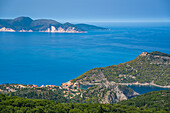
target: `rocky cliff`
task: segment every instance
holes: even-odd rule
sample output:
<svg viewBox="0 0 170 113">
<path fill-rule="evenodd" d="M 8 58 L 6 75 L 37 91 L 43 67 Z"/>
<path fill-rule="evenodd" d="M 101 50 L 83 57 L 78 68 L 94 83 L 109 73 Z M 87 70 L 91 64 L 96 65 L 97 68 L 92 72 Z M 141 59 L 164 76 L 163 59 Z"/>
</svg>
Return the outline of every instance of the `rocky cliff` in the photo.
<svg viewBox="0 0 170 113">
<path fill-rule="evenodd" d="M 122 100 L 127 100 L 129 98 L 139 95 L 139 94 L 135 92 L 135 91 L 130 88 L 126 86 L 120 85 L 116 85 L 118 84 L 107 82 L 103 82 L 105 83 L 101 83 L 97 85 L 92 86 L 94 87 L 88 88 L 82 95 L 83 100 L 84 98 L 83 102 L 86 103 L 90 103 L 94 102 L 101 103 L 116 103 Z"/>
<path fill-rule="evenodd" d="M 80 76 L 74 79 L 73 79 L 72 83 L 89 86 L 93 85 L 93 87 L 87 89 L 87 91 L 82 94 L 82 98 L 84 98 L 84 102 L 86 103 L 90 102 L 109 103 L 114 103 L 118 102 L 122 100 L 125 100 L 134 96 L 139 95 L 139 94 L 134 91 L 130 88 L 125 85 L 133 85 L 131 84 L 138 85 L 154 85 L 160 87 L 164 87 L 169 88 L 170 82 L 170 78 L 169 80 L 170 74 L 170 55 L 156 51 L 150 53 L 144 52 L 140 54 L 137 58 L 131 61 L 122 64 L 109 66 L 108 67 L 98 68 L 91 69 Z"/>
</svg>

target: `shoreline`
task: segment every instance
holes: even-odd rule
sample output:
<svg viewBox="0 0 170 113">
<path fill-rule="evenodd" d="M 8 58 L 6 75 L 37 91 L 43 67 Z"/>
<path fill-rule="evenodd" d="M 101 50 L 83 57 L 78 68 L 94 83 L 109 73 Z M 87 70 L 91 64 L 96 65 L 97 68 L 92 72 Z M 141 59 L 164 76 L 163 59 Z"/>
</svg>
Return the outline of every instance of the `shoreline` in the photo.
<svg viewBox="0 0 170 113">
<path fill-rule="evenodd" d="M 122 85 L 128 85 L 126 86 L 131 85 L 135 85 L 148 86 L 154 86 L 162 88 L 170 88 L 170 86 L 163 86 L 152 83 L 116 83 Z"/>
</svg>

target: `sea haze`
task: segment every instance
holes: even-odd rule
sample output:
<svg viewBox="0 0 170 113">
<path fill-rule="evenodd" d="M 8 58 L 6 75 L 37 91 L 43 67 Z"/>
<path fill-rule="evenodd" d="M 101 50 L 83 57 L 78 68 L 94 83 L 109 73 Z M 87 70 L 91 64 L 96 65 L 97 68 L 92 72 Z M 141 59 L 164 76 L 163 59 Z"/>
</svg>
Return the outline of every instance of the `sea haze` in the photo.
<svg viewBox="0 0 170 113">
<path fill-rule="evenodd" d="M 134 22 L 132 26 L 127 25 L 109 24 L 104 25 L 111 29 L 107 31 L 99 31 L 84 33 L 75 34 L 57 33 L 42 33 L 38 32 L 28 33 L 15 33 L 0 32 L 0 84 L 5 83 L 35 84 L 40 85 L 45 84 L 43 85 L 50 84 L 59 85 L 62 83 L 77 77 L 90 69 L 97 67 L 102 67 L 126 62 L 132 60 L 138 56 L 141 52 L 146 51 L 150 52 L 153 51 L 159 51 L 167 53 L 170 53 L 170 25 L 169 23 L 165 25 L 165 23 L 159 25 L 152 23 L 153 25 L 149 26 L 145 26 L 142 24 L 134 24 Z"/>
</svg>

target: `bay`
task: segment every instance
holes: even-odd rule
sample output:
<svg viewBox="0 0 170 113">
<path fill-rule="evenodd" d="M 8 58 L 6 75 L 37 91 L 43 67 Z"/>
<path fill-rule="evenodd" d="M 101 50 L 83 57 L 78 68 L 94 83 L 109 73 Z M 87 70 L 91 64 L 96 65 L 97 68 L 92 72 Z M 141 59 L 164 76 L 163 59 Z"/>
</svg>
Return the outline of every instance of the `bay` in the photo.
<svg viewBox="0 0 170 113">
<path fill-rule="evenodd" d="M 155 91 L 166 90 L 170 90 L 170 88 L 164 88 L 153 86 L 146 86 L 134 85 L 130 85 L 132 86 L 127 86 L 129 87 L 135 91 L 136 92 L 140 94 L 149 93 L 147 92 Z"/>
</svg>

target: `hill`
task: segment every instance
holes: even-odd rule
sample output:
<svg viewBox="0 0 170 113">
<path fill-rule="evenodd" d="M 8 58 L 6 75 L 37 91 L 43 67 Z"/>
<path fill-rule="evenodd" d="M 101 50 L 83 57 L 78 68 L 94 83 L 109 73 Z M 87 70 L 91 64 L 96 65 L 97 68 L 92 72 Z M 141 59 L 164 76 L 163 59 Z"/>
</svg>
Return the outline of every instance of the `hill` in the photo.
<svg viewBox="0 0 170 113">
<path fill-rule="evenodd" d="M 170 90 L 164 90 L 162 91 L 155 91 L 144 94 L 130 99 L 118 102 L 118 104 L 131 106 L 143 108 L 145 109 L 146 108 L 156 108 L 158 110 L 165 109 L 163 110 L 170 111 L 170 107 L 169 109 L 170 103 Z"/>
<path fill-rule="evenodd" d="M 169 84 L 170 86 L 170 55 L 165 53 L 161 53 L 161 52 L 156 51 L 150 53 L 144 52 L 141 54 L 135 59 L 131 61 L 124 63 L 122 63 L 118 65 L 114 65 L 106 67 L 100 68 L 95 68 L 88 71 L 78 77 L 74 79 L 73 78 L 73 82 L 77 82 L 81 84 L 95 84 L 100 83 L 105 81 L 109 82 L 113 82 L 118 83 L 124 85 L 138 84 L 141 85 L 153 85 L 161 87 L 170 87 Z"/>
<path fill-rule="evenodd" d="M 54 20 L 48 19 L 40 19 L 34 20 L 29 17 L 17 17 L 19 18 L 11 19 L 0 19 L 0 31 L 5 32 L 55 32 L 78 33 L 84 33 L 90 30 L 106 30 L 106 28 L 99 27 L 91 25 L 85 24 L 72 24 L 67 22 L 67 23 L 62 24 Z"/>
<path fill-rule="evenodd" d="M 4 84 L 0 85 L 0 93 L 3 93 L 10 96 L 17 96 L 32 99 L 44 99 L 53 100 L 58 102 L 67 103 L 71 102 L 78 103 L 115 103 L 125 99 L 131 98 L 132 97 L 138 95 L 137 93 L 130 88 L 126 86 L 119 85 L 107 83 L 108 84 L 104 83 L 103 84 L 97 85 L 92 86 L 86 89 L 83 89 L 79 87 L 72 84 L 73 85 L 69 85 L 65 86 L 66 85 L 58 86 L 53 85 L 39 86 L 33 85 L 13 84 Z"/>
<path fill-rule="evenodd" d="M 139 113 L 150 113 L 152 112 L 157 113 L 162 112 L 166 113 L 168 111 L 161 110 L 161 111 L 154 109 L 143 109 L 135 107 L 121 105 L 113 104 L 79 104 L 71 103 L 67 104 L 61 103 L 57 103 L 53 101 L 38 99 L 27 99 L 14 96 L 16 97 L 13 97 L 7 96 L 3 94 L 0 94 L 0 112 L 3 113 L 8 113 L 12 112 L 19 113 L 104 113 L 102 112 L 109 113 L 115 113 L 113 112 L 120 113 L 130 113 L 134 112 Z"/>
</svg>

